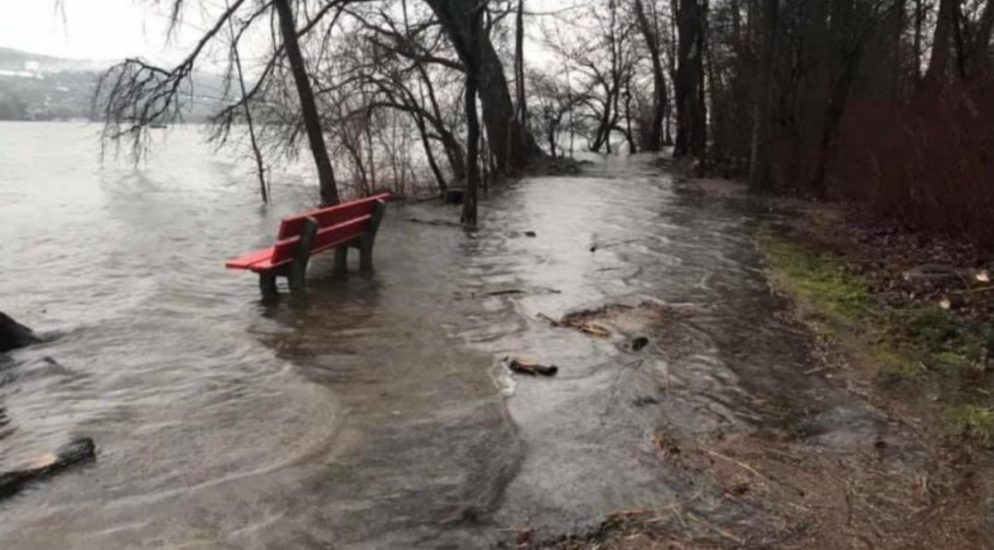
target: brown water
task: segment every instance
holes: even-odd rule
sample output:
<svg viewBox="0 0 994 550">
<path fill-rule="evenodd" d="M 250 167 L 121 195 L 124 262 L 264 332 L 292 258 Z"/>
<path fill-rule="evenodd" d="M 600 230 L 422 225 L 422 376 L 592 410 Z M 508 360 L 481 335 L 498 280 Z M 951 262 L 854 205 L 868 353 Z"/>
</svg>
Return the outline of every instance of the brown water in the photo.
<svg viewBox="0 0 994 550">
<path fill-rule="evenodd" d="M 768 289 L 747 231 L 753 219 L 746 199 L 701 197 L 641 159 L 602 160 L 583 176 L 530 178 L 502 190 L 484 204 L 480 232 L 409 222 L 409 218 L 455 220 L 457 210 L 429 204 L 391 207 L 377 243 L 374 276 L 331 282 L 329 257 L 314 262 L 306 295 L 262 305 L 253 276 L 222 269 L 225 258 L 269 243 L 280 217 L 306 207 L 313 186 L 292 172 L 277 175 L 274 207 L 260 208 L 246 163 L 200 146 L 191 129 L 172 130 L 160 151 L 138 170 L 115 162 L 99 167 L 94 126 L 2 123 L 0 127 L 0 253 L 4 261 L 0 309 L 43 332 L 51 341 L 0 359 L 0 406 L 9 421 L 0 442 L 0 469 L 9 469 L 79 434 L 93 437 L 98 446 L 97 462 L 39 483 L 0 504 L 1 548 L 127 548 L 490 547 L 526 524 L 549 534 L 590 527 L 615 510 L 666 506 L 690 490 L 721 491 L 661 462 L 649 439 L 661 427 L 691 435 L 748 432 L 784 424 L 784 411 L 807 410 L 802 436 L 825 448 L 869 447 L 881 438 L 900 439 L 879 415 L 821 378 L 808 376 L 810 339 Z M 625 352 L 623 334 L 606 340 L 551 326 L 540 319 L 610 302 L 637 303 L 648 300 L 667 305 L 681 338 L 651 344 L 668 353 Z M 555 379 L 510 377 L 498 361 L 505 355 L 523 355 L 561 366 Z M 748 518 L 754 511 L 745 504 L 724 508 L 725 518 Z"/>
</svg>

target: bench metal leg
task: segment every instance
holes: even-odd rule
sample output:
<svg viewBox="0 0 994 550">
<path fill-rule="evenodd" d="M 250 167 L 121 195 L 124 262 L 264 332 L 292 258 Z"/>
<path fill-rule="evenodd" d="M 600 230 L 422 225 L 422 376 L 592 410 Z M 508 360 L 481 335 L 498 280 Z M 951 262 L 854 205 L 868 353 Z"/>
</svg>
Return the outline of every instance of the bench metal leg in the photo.
<svg viewBox="0 0 994 550">
<path fill-rule="evenodd" d="M 277 296 L 276 272 L 270 271 L 259 273 L 259 285 L 263 298 L 271 298 Z"/>
<path fill-rule="evenodd" d="M 365 233 L 360 239 L 358 246 L 360 250 L 360 271 L 364 273 L 368 273 L 372 272 L 373 268 L 372 260 L 374 243 L 378 229 L 386 210 L 386 203 L 382 201 L 378 201 L 375 205 L 369 225 Z"/>
<path fill-rule="evenodd" d="M 291 292 L 300 292 L 306 287 L 306 273 L 309 261 L 312 246 L 318 231 L 318 222 L 312 217 L 306 218 L 304 227 L 300 235 L 298 244 L 294 254 L 294 259 L 288 268 L 287 275 L 289 285 Z"/>
<path fill-rule="evenodd" d="M 306 285 L 306 277 L 307 261 L 299 262 L 295 261 L 290 267 L 287 274 L 288 285 L 292 293 L 293 292 L 298 292 L 304 289 Z"/>
<path fill-rule="evenodd" d="M 374 239 L 370 236 L 362 236 L 359 246 L 360 258 L 360 271 L 364 273 L 368 273 L 372 271 L 373 268 L 372 263 L 373 243 Z"/>
<path fill-rule="evenodd" d="M 347 270 L 348 246 L 343 245 L 335 249 L 334 267 L 333 274 L 334 278 L 339 279 L 344 279 L 347 275 Z"/>
</svg>

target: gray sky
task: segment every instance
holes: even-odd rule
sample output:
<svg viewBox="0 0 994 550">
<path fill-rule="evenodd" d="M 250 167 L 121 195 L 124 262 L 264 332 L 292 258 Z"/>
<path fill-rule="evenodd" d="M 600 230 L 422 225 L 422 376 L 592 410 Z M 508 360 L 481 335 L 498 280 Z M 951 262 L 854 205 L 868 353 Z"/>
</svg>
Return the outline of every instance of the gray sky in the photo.
<svg viewBox="0 0 994 550">
<path fill-rule="evenodd" d="M 154 7 L 152 2 L 139 0 L 62 0 L 65 18 L 57 8 L 59 0 L 0 0 L 0 46 L 14 48 L 42 54 L 71 58 L 112 60 L 130 56 L 140 56 L 157 61 L 172 60 L 196 37 L 191 25 L 195 25 L 197 17 L 196 10 L 188 10 L 187 27 L 182 27 L 171 44 L 166 44 L 165 31 L 168 20 L 163 9 Z M 223 6 L 223 0 L 216 1 Z"/>
<path fill-rule="evenodd" d="M 57 57 L 111 61 L 129 57 L 139 56 L 158 63 L 174 62 L 190 50 L 205 23 L 213 19 L 202 16 L 199 6 L 205 6 L 216 14 L 224 8 L 225 0 L 203 0 L 187 2 L 184 19 L 171 41 L 166 41 L 168 14 L 165 7 L 155 7 L 155 0 L 61 0 L 62 10 L 58 9 L 60 0 L 0 0 L 0 47 L 9 47 Z M 529 10 L 556 10 L 582 2 L 582 0 L 528 0 Z M 166 8 L 171 3 L 163 1 Z"/>
</svg>

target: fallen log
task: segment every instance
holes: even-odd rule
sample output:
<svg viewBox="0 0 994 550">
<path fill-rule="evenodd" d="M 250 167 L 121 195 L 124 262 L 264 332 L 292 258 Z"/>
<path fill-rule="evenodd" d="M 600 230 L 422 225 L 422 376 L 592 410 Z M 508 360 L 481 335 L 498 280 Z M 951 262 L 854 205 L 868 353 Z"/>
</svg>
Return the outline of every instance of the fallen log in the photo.
<svg viewBox="0 0 994 550">
<path fill-rule="evenodd" d="M 41 340 L 35 335 L 31 329 L 21 324 L 2 312 L 0 312 L 0 353 L 18 349 L 39 341 Z"/>
<path fill-rule="evenodd" d="M 28 483 L 48 477 L 64 470 L 72 466 L 95 458 L 95 445 L 92 439 L 87 437 L 80 437 L 60 447 L 53 453 L 49 453 L 41 457 L 31 464 L 22 469 L 9 472 L 0 473 L 0 499 L 9 497 L 21 491 Z"/>
</svg>

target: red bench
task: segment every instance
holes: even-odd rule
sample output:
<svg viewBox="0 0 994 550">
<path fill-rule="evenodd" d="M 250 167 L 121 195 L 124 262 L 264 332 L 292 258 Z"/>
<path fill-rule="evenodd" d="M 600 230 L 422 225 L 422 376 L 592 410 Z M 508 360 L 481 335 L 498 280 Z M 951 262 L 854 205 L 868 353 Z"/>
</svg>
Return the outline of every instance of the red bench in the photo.
<svg viewBox="0 0 994 550">
<path fill-rule="evenodd" d="M 275 244 L 269 248 L 244 254 L 238 258 L 227 261 L 225 265 L 227 269 L 248 270 L 259 274 L 261 290 L 264 296 L 276 295 L 276 276 L 286 276 L 292 291 L 300 290 L 304 286 L 307 266 L 310 256 L 332 249 L 336 250 L 334 270 L 337 277 L 345 274 L 348 248 L 352 247 L 360 249 L 360 270 L 368 271 L 372 270 L 372 251 L 377 230 L 384 214 L 389 194 L 379 194 L 371 197 L 316 210 L 283 219 L 280 225 Z"/>
</svg>

